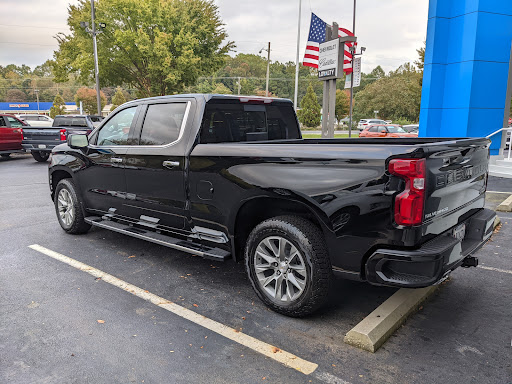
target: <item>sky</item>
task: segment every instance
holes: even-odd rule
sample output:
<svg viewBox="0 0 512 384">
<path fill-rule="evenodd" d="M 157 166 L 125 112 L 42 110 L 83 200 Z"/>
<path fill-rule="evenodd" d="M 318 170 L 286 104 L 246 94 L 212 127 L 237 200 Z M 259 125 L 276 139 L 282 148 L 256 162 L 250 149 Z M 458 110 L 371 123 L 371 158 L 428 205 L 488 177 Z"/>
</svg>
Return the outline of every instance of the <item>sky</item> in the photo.
<svg viewBox="0 0 512 384">
<path fill-rule="evenodd" d="M 356 11 L 356 32 L 359 46 L 365 46 L 366 50 L 362 57 L 362 72 L 369 72 L 380 64 L 386 72 L 395 69 L 404 62 L 412 62 L 418 58 L 416 50 L 422 46 L 426 36 L 428 0 L 358 0 Z M 299 0 L 213 0 L 217 4 L 230 41 L 234 41 L 237 47 L 232 55 L 239 53 L 251 53 L 256 54 L 271 41 L 271 61 L 295 62 L 296 55 Z M 0 23 L 0 66 L 12 63 L 19 65 L 25 64 L 33 68 L 51 58 L 57 46 L 54 36 L 60 32 L 67 33 L 67 9 L 69 4 L 76 4 L 78 0 L 53 0 L 44 2 L 39 0 L 0 0 L 0 13 L 3 17 Z M 311 11 L 330 25 L 334 21 L 348 29 L 352 29 L 352 12 L 354 0 L 302 0 L 302 9 L 300 37 L 300 62 L 304 53 L 309 27 Z"/>
</svg>

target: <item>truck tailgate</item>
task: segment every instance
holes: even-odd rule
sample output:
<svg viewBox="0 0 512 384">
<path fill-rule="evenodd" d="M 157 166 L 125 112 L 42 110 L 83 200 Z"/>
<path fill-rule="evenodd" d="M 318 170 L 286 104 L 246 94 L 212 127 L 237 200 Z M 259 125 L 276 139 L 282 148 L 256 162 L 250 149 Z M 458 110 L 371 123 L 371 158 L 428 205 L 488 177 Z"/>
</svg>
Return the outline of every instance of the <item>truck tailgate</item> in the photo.
<svg viewBox="0 0 512 384">
<path fill-rule="evenodd" d="M 456 141 L 442 147 L 438 150 L 434 150 L 429 153 L 426 161 L 426 196 L 423 221 L 423 236 L 439 234 L 456 225 L 461 223 L 479 209 L 484 207 L 489 157 L 488 146 L 489 142 L 485 139 L 462 142 Z"/>
</svg>

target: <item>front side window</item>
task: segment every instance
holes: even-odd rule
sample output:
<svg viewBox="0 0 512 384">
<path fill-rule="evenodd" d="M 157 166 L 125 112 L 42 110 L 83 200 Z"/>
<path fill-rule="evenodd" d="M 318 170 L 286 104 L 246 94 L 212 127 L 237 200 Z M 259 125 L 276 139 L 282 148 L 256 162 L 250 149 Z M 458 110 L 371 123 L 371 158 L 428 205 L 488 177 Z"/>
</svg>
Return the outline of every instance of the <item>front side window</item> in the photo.
<svg viewBox="0 0 512 384">
<path fill-rule="evenodd" d="M 132 125 L 137 107 L 135 106 L 123 110 L 114 115 L 101 129 L 98 133 L 97 140 L 97 146 L 128 145 L 128 139 L 131 126 Z"/>
<path fill-rule="evenodd" d="M 0 116 L 0 127 L 6 127 L 6 123 L 3 116 Z"/>
<path fill-rule="evenodd" d="M 153 104 L 149 105 L 147 111 L 142 128 L 140 139 L 140 145 L 164 145 L 172 143 L 178 140 L 182 123 L 183 121 L 187 104 L 182 102 L 180 103 L 171 103 Z"/>
</svg>

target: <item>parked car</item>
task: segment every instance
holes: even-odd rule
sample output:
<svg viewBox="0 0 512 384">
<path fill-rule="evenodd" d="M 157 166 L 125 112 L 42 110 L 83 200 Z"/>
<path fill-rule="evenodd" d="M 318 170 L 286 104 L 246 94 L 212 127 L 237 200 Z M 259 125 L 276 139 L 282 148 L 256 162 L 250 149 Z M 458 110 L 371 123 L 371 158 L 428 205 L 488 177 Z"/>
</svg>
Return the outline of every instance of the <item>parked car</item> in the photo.
<svg viewBox="0 0 512 384">
<path fill-rule="evenodd" d="M 361 132 L 360 131 L 359 137 L 367 137 L 376 138 L 393 137 L 397 138 L 412 137 L 416 137 L 419 135 L 416 133 L 409 133 L 400 126 L 398 125 L 371 125 L 366 128 Z"/>
<path fill-rule="evenodd" d="M 89 115 L 58 115 L 55 118 L 51 127 L 39 126 L 30 126 L 23 130 L 24 135 L 22 145 L 26 151 L 30 151 L 34 159 L 39 162 L 46 162 L 52 149 L 59 144 L 66 142 L 68 134 L 72 133 L 83 134 L 89 134 L 95 128 Z"/>
<path fill-rule="evenodd" d="M 358 124 L 357 128 L 361 131 L 369 125 L 376 124 L 387 124 L 387 122 L 383 120 L 377 119 L 361 119 Z"/>
<path fill-rule="evenodd" d="M 495 211 L 484 209 L 490 140 L 483 138 L 459 139 L 450 138 L 326 139 L 302 139 L 292 102 L 284 99 L 197 94 L 158 97 L 131 101 L 119 107 L 89 135 L 69 135 L 66 143 L 53 148 L 49 171 L 49 183 L 58 221 L 64 231 L 73 234 L 83 233 L 96 226 L 217 261 L 232 259 L 245 262 L 248 277 L 258 297 L 273 310 L 289 316 L 305 316 L 325 303 L 333 275 L 380 285 L 415 288 L 438 284 L 459 266 L 477 266 L 477 259 L 472 255 L 492 236 Z"/>
<path fill-rule="evenodd" d="M 25 114 L 21 115 L 18 115 L 19 119 L 26 122 L 29 125 L 49 127 L 51 127 L 53 123 L 53 119 L 50 117 L 45 115 L 37 114 Z"/>
<path fill-rule="evenodd" d="M 408 125 L 403 125 L 401 126 L 406 132 L 411 133 L 418 133 L 419 131 L 419 124 L 412 124 Z"/>
<path fill-rule="evenodd" d="M 23 136 L 22 132 L 22 128 L 29 125 L 14 117 L 16 116 L 5 114 L 0 114 L 0 155 L 4 158 L 8 158 L 11 153 L 17 153 L 24 152 L 22 148 L 22 140 Z"/>
</svg>

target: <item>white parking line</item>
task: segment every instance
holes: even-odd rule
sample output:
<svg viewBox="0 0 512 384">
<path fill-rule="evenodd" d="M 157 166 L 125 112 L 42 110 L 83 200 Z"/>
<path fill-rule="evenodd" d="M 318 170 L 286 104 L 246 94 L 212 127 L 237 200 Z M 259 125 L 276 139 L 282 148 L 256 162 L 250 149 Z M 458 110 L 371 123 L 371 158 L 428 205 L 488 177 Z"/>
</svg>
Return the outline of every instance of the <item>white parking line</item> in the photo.
<svg viewBox="0 0 512 384">
<path fill-rule="evenodd" d="M 487 270 L 499 272 L 503 273 L 512 274 L 512 271 L 510 270 L 505 270 L 497 268 L 484 266 L 480 265 L 477 267 L 483 269 Z"/>
<path fill-rule="evenodd" d="M 227 326 L 174 303 L 164 298 L 158 296 L 100 270 L 78 261 L 69 257 L 46 248 L 37 244 L 28 246 L 32 249 L 71 266 L 98 278 L 105 282 L 122 289 L 138 297 L 154 304 L 164 309 L 240 344 L 276 361 L 286 366 L 294 369 L 306 375 L 313 373 L 318 368 L 317 364 L 310 362 L 283 350 L 245 334 Z M 331 379 L 336 377 L 329 375 Z"/>
</svg>

